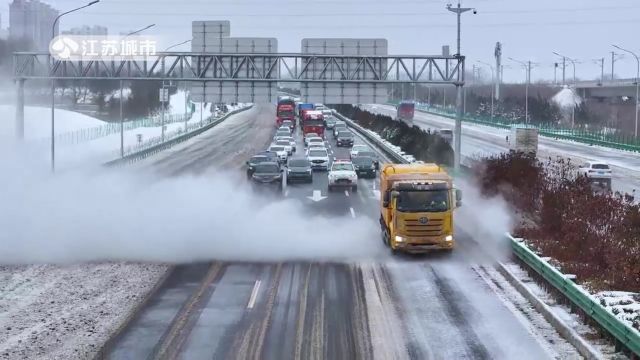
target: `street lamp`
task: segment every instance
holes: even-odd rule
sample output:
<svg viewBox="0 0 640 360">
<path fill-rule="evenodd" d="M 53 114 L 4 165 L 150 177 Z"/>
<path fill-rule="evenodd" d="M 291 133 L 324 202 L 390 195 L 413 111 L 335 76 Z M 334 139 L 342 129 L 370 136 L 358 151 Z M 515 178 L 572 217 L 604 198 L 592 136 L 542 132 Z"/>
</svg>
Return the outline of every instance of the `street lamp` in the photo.
<svg viewBox="0 0 640 360">
<path fill-rule="evenodd" d="M 492 85 L 491 88 L 491 118 L 493 121 L 494 115 L 494 86 Z M 494 68 L 491 64 L 481 61 L 477 61 L 477 62 L 490 68 L 492 73 L 492 84 L 496 81 L 495 80 L 495 72 Z"/>
<path fill-rule="evenodd" d="M 163 78 L 162 84 L 161 111 L 161 123 L 162 121 L 161 136 L 163 142 L 164 142 L 165 132 L 164 126 L 165 116 L 165 104 L 164 97 L 165 85 L 165 81 Z M 186 87 L 185 85 L 185 134 L 187 131 L 188 127 L 187 110 Z M 185 41 L 172 45 L 166 48 L 163 52 L 168 52 L 168 50 L 187 43 L 191 42 L 191 40 L 185 40 Z"/>
<path fill-rule="evenodd" d="M 456 113 L 454 145 L 454 169 L 459 171 L 461 155 L 461 130 L 462 128 L 461 123 L 463 115 L 463 105 L 462 101 L 463 95 L 463 84 L 456 84 L 456 109 L 457 107 Z M 466 12 L 471 11 L 476 15 L 478 11 L 474 8 L 462 8 L 459 0 L 457 6 L 453 7 L 451 3 L 446 5 L 447 10 L 456 14 L 457 16 L 457 56 L 461 58 L 461 15 Z"/>
<path fill-rule="evenodd" d="M 638 113 L 640 105 L 639 101 L 640 89 L 640 57 L 635 53 L 629 50 L 620 47 L 616 45 L 611 45 L 618 49 L 628 53 L 635 57 L 637 63 L 636 84 L 636 92 L 635 119 L 635 128 L 634 135 L 637 139 L 638 133 Z"/>
<path fill-rule="evenodd" d="M 569 60 L 572 64 L 573 68 L 573 79 L 574 87 L 575 87 L 577 82 L 576 77 L 576 60 L 565 56 L 555 52 L 552 53 L 554 54 L 562 58 L 563 58 L 563 82 L 565 82 L 564 75 L 564 62 L 565 60 Z M 562 85 L 566 85 L 566 82 L 565 84 Z"/>
<path fill-rule="evenodd" d="M 55 108 L 55 79 L 52 79 L 51 82 L 51 171 L 54 172 L 55 170 L 55 116 L 54 112 Z M 54 20 L 51 31 L 51 39 L 55 38 L 55 29 L 56 25 L 61 17 L 68 14 L 82 9 L 93 5 L 99 2 L 101 0 L 94 0 L 85 5 L 62 13 L 57 16 Z M 53 59 L 50 59 L 50 66 L 53 66 Z"/>
<path fill-rule="evenodd" d="M 523 62 L 509 57 L 508 59 L 515 62 L 520 64 L 525 68 L 526 72 L 525 98 L 525 123 L 529 123 L 528 104 L 528 92 L 530 80 L 531 66 L 531 61 Z"/>
<path fill-rule="evenodd" d="M 123 80 L 119 80 L 120 90 L 120 99 L 119 103 L 120 121 L 120 153 L 122 159 L 124 156 L 124 129 L 123 106 L 124 101 L 123 94 Z M 122 41 L 128 37 L 139 33 L 155 26 L 155 24 L 151 24 L 145 27 L 129 33 L 125 35 L 122 39 Z"/>
</svg>

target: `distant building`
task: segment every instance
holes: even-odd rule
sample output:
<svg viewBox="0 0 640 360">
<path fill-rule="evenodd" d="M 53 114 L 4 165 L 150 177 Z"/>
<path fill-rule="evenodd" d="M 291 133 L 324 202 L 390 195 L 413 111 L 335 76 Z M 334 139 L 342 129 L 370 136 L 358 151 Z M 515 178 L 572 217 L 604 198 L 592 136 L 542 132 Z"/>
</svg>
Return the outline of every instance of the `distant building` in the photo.
<svg viewBox="0 0 640 360">
<path fill-rule="evenodd" d="M 86 25 L 74 28 L 68 30 L 62 31 L 61 34 L 66 35 L 85 35 L 100 36 L 104 36 L 108 35 L 108 30 L 106 27 L 95 25 L 91 27 Z"/>
<path fill-rule="evenodd" d="M 52 28 L 55 18 L 59 15 L 58 11 L 47 4 L 36 0 L 14 0 L 10 5 L 10 16 L 9 37 L 13 39 L 22 39 L 32 42 L 33 46 L 37 50 L 47 50 L 52 37 Z M 59 24 L 57 24 L 53 32 L 54 36 L 59 35 Z"/>
</svg>

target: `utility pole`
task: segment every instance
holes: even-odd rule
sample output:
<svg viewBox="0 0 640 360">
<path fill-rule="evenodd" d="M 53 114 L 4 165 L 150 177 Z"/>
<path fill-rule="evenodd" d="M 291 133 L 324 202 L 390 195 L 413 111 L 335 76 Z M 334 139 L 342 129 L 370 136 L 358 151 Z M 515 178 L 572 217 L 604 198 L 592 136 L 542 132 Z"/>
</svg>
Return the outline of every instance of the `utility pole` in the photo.
<svg viewBox="0 0 640 360">
<path fill-rule="evenodd" d="M 491 92 L 492 90 L 491 99 L 491 119 L 495 118 L 494 117 L 494 88 L 495 87 L 491 86 Z M 494 68 L 491 64 L 480 61 L 477 62 L 479 63 L 487 66 L 491 69 L 492 79 L 492 84 L 495 80 L 495 72 Z"/>
<path fill-rule="evenodd" d="M 529 99 L 528 92 L 531 75 L 531 65 L 532 65 L 531 61 L 524 62 L 522 61 L 516 60 L 510 57 L 509 58 L 509 59 L 521 65 L 525 68 L 526 72 L 525 96 L 525 123 L 529 123 L 528 102 L 528 97 Z"/>
<path fill-rule="evenodd" d="M 455 128 L 454 147 L 455 145 L 454 154 L 454 168 L 456 171 L 460 169 L 461 151 L 461 130 L 462 128 L 461 123 L 463 115 L 463 87 L 464 83 L 456 85 L 456 102 L 457 114 L 455 124 Z M 462 59 L 461 50 L 461 16 L 464 12 L 473 11 L 474 14 L 478 12 L 473 8 L 462 8 L 459 0 L 456 7 L 452 7 L 449 3 L 446 8 L 457 15 L 457 56 Z M 464 75 L 464 65 L 461 73 Z"/>
<path fill-rule="evenodd" d="M 120 154 L 122 159 L 124 156 L 124 128 L 123 105 L 124 101 L 123 94 L 123 87 L 124 83 L 123 80 L 119 80 L 120 92 L 119 106 L 120 126 Z M 131 32 L 124 36 L 123 41 L 128 37 L 137 34 L 154 26 L 156 24 L 151 24 L 147 26 L 138 30 Z"/>
<path fill-rule="evenodd" d="M 637 65 L 637 70 L 635 82 L 636 86 L 635 107 L 635 126 L 634 135 L 637 139 L 638 135 L 638 121 L 640 105 L 640 98 L 639 100 L 640 92 L 640 57 L 636 53 L 626 49 L 620 47 L 615 45 L 612 45 L 616 48 L 632 55 L 636 59 Z"/>
<path fill-rule="evenodd" d="M 616 53 L 613 51 L 611 51 L 611 80 L 613 83 L 615 75 L 614 69 L 616 58 L 615 59 Z"/>
<path fill-rule="evenodd" d="M 52 79 L 51 82 L 51 171 L 55 173 L 55 79 Z M 82 9 L 93 5 L 99 2 L 101 0 L 94 0 L 87 4 L 59 14 L 54 20 L 51 31 L 51 41 L 55 36 L 55 31 L 56 25 L 61 17 L 68 14 Z M 53 62 L 49 65 L 52 66 Z"/>
<path fill-rule="evenodd" d="M 500 71 L 502 67 L 501 62 L 502 64 L 502 44 L 498 41 L 495 48 L 494 55 L 496 60 L 495 69 L 497 70 L 495 75 L 495 99 L 500 101 L 500 87 L 502 80 L 502 75 Z"/>
</svg>

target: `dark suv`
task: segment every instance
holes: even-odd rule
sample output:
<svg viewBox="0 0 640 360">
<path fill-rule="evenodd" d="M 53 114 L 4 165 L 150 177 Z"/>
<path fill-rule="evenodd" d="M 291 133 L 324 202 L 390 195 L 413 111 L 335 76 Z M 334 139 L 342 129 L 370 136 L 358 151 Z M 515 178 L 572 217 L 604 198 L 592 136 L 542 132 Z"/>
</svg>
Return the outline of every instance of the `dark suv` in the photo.
<svg viewBox="0 0 640 360">
<path fill-rule="evenodd" d="M 348 147 L 353 146 L 354 140 L 354 135 L 349 131 L 340 131 L 337 136 L 337 147 L 346 146 Z"/>
</svg>

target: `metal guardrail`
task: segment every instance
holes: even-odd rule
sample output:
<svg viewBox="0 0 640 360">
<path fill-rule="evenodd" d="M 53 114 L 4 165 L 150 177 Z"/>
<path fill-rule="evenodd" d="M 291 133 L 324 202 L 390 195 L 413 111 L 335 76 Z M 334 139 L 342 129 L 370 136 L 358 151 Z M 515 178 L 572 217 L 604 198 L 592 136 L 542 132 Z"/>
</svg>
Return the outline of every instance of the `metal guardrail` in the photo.
<svg viewBox="0 0 640 360">
<path fill-rule="evenodd" d="M 528 266 L 539 274 L 550 284 L 564 295 L 575 305 L 584 311 L 586 315 L 592 319 L 621 344 L 640 357 L 640 333 L 617 318 L 591 297 L 589 293 L 577 285 L 554 267 L 537 255 L 526 246 L 521 239 L 517 239 L 508 234 L 506 236 L 511 245 L 513 253 Z M 366 129 L 357 124 L 352 120 L 335 111 L 334 115 L 356 130 L 363 136 L 374 143 L 393 160 L 403 164 L 409 162 L 394 150 L 384 143 L 377 137 L 373 135 Z"/>
<path fill-rule="evenodd" d="M 640 356 L 640 333 L 617 318 L 591 297 L 589 293 L 577 285 L 554 267 L 534 253 L 524 244 L 522 239 L 512 237 L 509 233 L 505 235 L 510 243 L 514 254 L 526 264 L 538 273 L 550 284 L 564 295 L 575 305 L 584 311 L 586 315 L 595 321 L 619 342 L 638 356 Z"/>
<path fill-rule="evenodd" d="M 157 153 L 170 148 L 177 144 L 181 143 L 210 129 L 225 120 L 230 116 L 247 110 L 253 107 L 252 105 L 232 111 L 219 118 L 215 119 L 208 124 L 159 144 L 150 147 L 145 149 L 105 163 L 103 165 L 108 167 L 119 166 L 132 163 L 156 154 Z"/>
<path fill-rule="evenodd" d="M 390 158 L 401 163 L 410 163 L 408 161 L 385 143 L 381 142 L 379 138 L 371 134 L 368 130 L 357 124 L 352 120 L 344 116 L 337 111 L 333 110 L 334 115 L 338 118 L 346 123 L 350 127 L 356 129 L 359 133 L 370 141 L 374 142 L 379 148 L 381 150 Z"/>
</svg>

